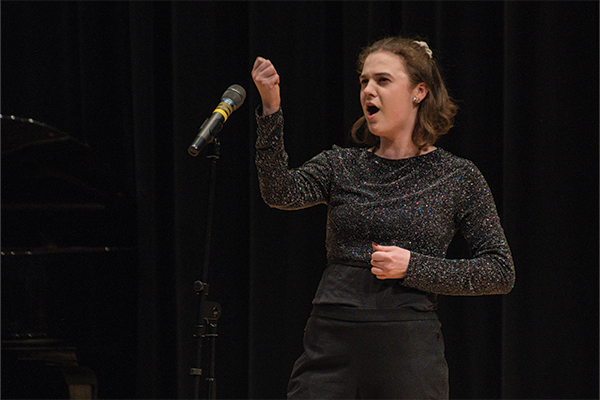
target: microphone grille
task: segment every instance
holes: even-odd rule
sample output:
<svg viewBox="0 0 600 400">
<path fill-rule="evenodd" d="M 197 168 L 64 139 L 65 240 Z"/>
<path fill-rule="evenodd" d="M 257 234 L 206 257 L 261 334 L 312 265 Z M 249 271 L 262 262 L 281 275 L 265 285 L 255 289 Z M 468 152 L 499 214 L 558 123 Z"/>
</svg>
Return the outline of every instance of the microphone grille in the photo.
<svg viewBox="0 0 600 400">
<path fill-rule="evenodd" d="M 223 94 L 222 98 L 226 98 L 230 100 L 234 103 L 234 111 L 242 105 L 244 101 L 246 96 L 246 92 L 244 88 L 238 84 L 234 84 L 227 89 Z"/>
</svg>

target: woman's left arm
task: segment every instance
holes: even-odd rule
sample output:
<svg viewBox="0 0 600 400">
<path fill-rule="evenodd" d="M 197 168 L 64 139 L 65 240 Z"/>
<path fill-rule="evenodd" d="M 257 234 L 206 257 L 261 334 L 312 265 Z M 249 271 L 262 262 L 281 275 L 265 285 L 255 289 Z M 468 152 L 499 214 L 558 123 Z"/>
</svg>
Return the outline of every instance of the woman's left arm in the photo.
<svg viewBox="0 0 600 400">
<path fill-rule="evenodd" d="M 511 291 L 515 282 L 515 270 L 512 255 L 500 221 L 492 194 L 488 185 L 482 174 L 474 165 L 465 172 L 465 185 L 460 196 L 461 200 L 457 211 L 457 222 L 460 230 L 469 244 L 472 256 L 468 259 L 449 259 L 434 257 L 414 252 L 411 252 L 404 279 L 403 285 L 430 292 L 445 295 L 476 295 L 505 294 Z"/>
</svg>

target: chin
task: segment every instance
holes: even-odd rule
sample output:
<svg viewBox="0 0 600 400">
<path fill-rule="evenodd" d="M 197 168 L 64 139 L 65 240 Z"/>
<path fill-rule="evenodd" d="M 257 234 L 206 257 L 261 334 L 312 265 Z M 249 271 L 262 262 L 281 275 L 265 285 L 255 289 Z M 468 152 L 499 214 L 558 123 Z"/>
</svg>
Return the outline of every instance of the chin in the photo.
<svg viewBox="0 0 600 400">
<path fill-rule="evenodd" d="M 377 128 L 377 124 L 375 123 L 371 123 L 367 121 L 367 127 L 370 133 L 376 136 L 380 136 L 380 129 Z"/>
<path fill-rule="evenodd" d="M 386 136 L 384 131 L 383 131 L 375 126 L 368 125 L 368 129 L 371 134 L 375 136 L 380 138 Z"/>
</svg>

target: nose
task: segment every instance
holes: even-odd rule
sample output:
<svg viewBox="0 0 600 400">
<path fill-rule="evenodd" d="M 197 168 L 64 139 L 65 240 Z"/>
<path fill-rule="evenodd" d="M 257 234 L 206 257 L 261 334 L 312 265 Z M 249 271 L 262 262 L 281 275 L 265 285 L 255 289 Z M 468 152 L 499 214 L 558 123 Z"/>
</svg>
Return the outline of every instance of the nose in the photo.
<svg viewBox="0 0 600 400">
<path fill-rule="evenodd" d="M 374 85 L 370 79 L 363 87 L 362 90 L 364 96 L 367 97 L 374 97 L 376 93 L 374 89 Z"/>
</svg>

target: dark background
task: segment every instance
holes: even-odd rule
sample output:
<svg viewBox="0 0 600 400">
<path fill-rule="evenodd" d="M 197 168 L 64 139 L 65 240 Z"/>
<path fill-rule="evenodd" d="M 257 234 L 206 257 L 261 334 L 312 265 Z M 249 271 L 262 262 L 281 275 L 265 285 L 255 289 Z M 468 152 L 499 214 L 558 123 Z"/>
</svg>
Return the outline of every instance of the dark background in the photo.
<svg viewBox="0 0 600 400">
<path fill-rule="evenodd" d="M 281 77 L 282 105 L 286 119 L 286 144 L 293 167 L 334 144 L 349 145 L 349 127 L 361 115 L 355 61 L 360 48 L 386 35 L 418 35 L 427 40 L 442 66 L 448 86 L 461 107 L 455 126 L 438 146 L 475 162 L 490 183 L 515 260 L 517 277 L 515 289 L 507 296 L 440 298 L 440 310 L 451 373 L 451 398 L 598 398 L 598 7 L 599 2 L 407 2 L 208 2 L 174 1 L 48 2 L 2 1 L 2 114 L 33 119 L 59 129 L 86 146 L 111 173 L 109 182 L 121 198 L 115 224 L 100 224 L 99 217 L 68 209 L 51 224 L 58 242 L 78 224 L 60 225 L 67 220 L 100 227 L 94 246 L 120 246 L 121 251 L 46 256 L 49 332 L 76 345 L 80 362 L 96 371 L 100 398 L 192 398 L 196 345 L 193 335 L 198 305 L 192 282 L 202 277 L 208 199 L 209 159 L 187 155 L 187 148 L 227 87 L 237 82 L 249 92 L 245 102 L 228 120 L 222 132 L 209 271 L 210 299 L 222 305 L 216 350 L 217 392 L 219 398 L 283 398 L 292 363 L 300 354 L 303 328 L 324 263 L 325 206 L 290 213 L 271 209 L 260 200 L 254 165 L 255 122 L 253 113 L 260 100 L 249 74 L 256 55 L 272 59 Z M 3 175 L 3 246 L 23 246 L 6 226 L 14 209 L 4 207 L 10 192 Z M 36 264 L 33 257 L 20 260 L 3 255 L 3 279 L 9 265 Z M 464 246 L 458 238 L 449 255 L 464 256 Z M 2 310 L 11 309 L 3 287 Z"/>
</svg>

